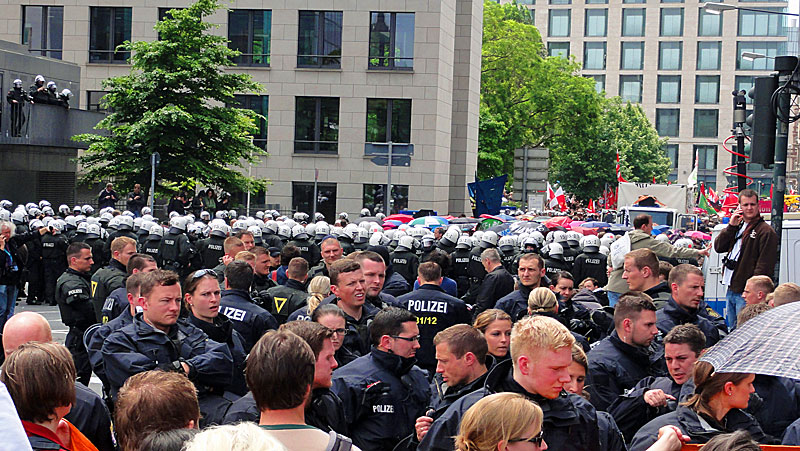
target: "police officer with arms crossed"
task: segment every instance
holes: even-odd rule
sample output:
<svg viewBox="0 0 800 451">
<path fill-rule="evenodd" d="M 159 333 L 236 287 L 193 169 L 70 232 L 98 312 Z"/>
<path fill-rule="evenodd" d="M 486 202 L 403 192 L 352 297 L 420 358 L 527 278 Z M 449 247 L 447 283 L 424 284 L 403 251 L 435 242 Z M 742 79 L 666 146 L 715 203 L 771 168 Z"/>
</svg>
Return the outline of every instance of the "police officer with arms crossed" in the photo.
<svg viewBox="0 0 800 451">
<path fill-rule="evenodd" d="M 85 332 L 95 321 L 95 314 L 92 304 L 89 272 L 93 263 L 91 249 L 87 244 L 80 242 L 70 244 L 67 250 L 68 268 L 58 279 L 56 289 L 56 298 L 63 323 L 70 328 L 64 343 L 73 355 L 78 377 L 78 381 L 88 386 L 92 371 L 87 351 L 83 342 L 83 336 Z"/>
<path fill-rule="evenodd" d="M 470 324 L 471 317 L 464 301 L 446 294 L 440 286 L 442 280 L 441 269 L 438 264 L 431 262 L 426 262 L 419 265 L 418 273 L 419 289 L 398 298 L 401 307 L 410 311 L 416 315 L 420 332 L 420 349 L 417 355 L 419 366 L 432 374 L 436 371 L 437 366 L 433 341 L 436 335 L 450 326 L 457 324 Z"/>
<path fill-rule="evenodd" d="M 332 390 L 342 399 L 346 419 L 355 445 L 365 450 L 391 451 L 399 442 L 413 433 L 416 419 L 424 413 L 430 394 L 425 372 L 415 365 L 415 355 L 420 346 L 417 319 L 411 312 L 399 308 L 389 307 L 378 313 L 370 326 L 370 334 L 373 347 L 370 353 L 357 359 L 334 372 Z"/>
</svg>

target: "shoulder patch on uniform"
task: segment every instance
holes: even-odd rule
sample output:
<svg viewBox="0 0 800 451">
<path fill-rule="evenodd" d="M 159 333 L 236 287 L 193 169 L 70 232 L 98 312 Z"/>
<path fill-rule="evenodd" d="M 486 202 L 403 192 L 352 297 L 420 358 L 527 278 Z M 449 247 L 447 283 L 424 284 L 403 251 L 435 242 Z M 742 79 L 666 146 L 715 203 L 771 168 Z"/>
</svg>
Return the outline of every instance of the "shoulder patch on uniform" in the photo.
<svg viewBox="0 0 800 451">
<path fill-rule="evenodd" d="M 97 281 L 92 280 L 91 283 L 91 291 L 92 297 L 94 297 L 98 283 Z"/>
<path fill-rule="evenodd" d="M 287 298 L 274 297 L 274 302 L 276 310 L 277 313 L 281 313 L 282 309 L 287 301 Z"/>
</svg>

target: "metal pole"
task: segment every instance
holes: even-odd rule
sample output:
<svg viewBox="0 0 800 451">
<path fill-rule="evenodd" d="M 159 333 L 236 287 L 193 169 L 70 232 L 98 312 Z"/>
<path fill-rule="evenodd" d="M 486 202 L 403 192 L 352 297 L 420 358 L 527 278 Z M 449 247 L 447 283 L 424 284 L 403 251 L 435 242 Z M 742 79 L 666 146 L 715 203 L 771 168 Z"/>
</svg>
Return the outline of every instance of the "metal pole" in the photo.
<svg viewBox="0 0 800 451">
<path fill-rule="evenodd" d="M 317 208 L 318 190 L 318 178 L 319 170 L 315 168 L 315 175 L 313 193 L 313 200 L 312 204 L 313 204 L 312 218 L 316 217 Z"/>
<path fill-rule="evenodd" d="M 385 191 L 384 195 L 385 213 L 387 216 L 391 215 L 391 208 L 390 204 L 391 200 L 392 181 L 391 176 L 392 172 L 393 154 L 393 142 L 390 140 L 388 144 L 387 185 L 386 193 Z"/>
<path fill-rule="evenodd" d="M 152 211 L 154 211 L 154 201 L 155 181 L 156 163 L 156 159 L 155 154 L 151 154 L 151 173 L 150 188 L 149 205 Z"/>
<path fill-rule="evenodd" d="M 745 152 L 745 136 L 743 128 L 746 118 L 746 91 L 733 91 L 733 102 L 734 106 L 733 123 L 733 132 L 736 137 L 737 159 L 737 191 L 740 192 L 747 188 L 747 182 L 746 173 L 747 175 Z"/>
<path fill-rule="evenodd" d="M 252 187 L 248 186 L 246 201 L 246 216 L 250 217 L 251 201 L 251 188 Z M 252 173 L 252 161 L 253 153 L 251 148 L 250 155 L 250 158 L 248 166 L 248 179 L 251 179 Z M 250 141 L 251 147 L 254 145 L 254 137 L 250 135 Z"/>
<path fill-rule="evenodd" d="M 786 189 L 786 163 L 788 143 L 789 122 L 791 101 L 791 95 L 788 90 L 782 88 L 790 83 L 794 69 L 797 65 L 798 58 L 793 56 L 781 56 L 776 58 L 775 67 L 779 74 L 778 107 L 777 115 L 778 120 L 774 160 L 774 168 L 772 181 L 773 185 L 773 190 L 771 214 L 771 224 L 778 237 L 777 255 L 773 279 L 778 282 L 780 275 L 780 270 L 783 214 L 784 204 L 784 197 Z"/>
<path fill-rule="evenodd" d="M 530 208 L 527 204 L 527 180 L 528 158 L 528 147 L 523 147 L 523 156 L 522 154 L 523 162 L 523 167 L 522 190 L 522 196 L 520 205 L 524 205 L 526 208 L 526 210 Z"/>
</svg>

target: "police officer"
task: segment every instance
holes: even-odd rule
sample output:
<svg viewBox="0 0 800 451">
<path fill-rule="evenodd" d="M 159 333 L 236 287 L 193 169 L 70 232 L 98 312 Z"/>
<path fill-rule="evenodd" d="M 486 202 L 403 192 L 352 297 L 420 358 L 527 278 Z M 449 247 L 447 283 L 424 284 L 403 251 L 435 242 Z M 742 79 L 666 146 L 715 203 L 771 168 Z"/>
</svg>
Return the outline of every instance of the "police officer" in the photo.
<svg viewBox="0 0 800 451">
<path fill-rule="evenodd" d="M 66 256 L 66 252 L 68 245 L 67 239 L 61 233 L 63 225 L 58 221 L 51 221 L 51 232 L 41 237 L 44 277 L 44 297 L 43 302 L 53 306 L 56 305 L 55 291 L 56 287 L 56 283 L 61 274 L 66 270 L 67 263 Z"/>
<path fill-rule="evenodd" d="M 22 81 L 16 78 L 13 82 L 13 87 L 7 94 L 7 102 L 9 103 L 11 110 L 11 136 L 18 137 L 22 135 L 22 128 L 25 122 L 25 119 L 23 107 L 26 103 L 32 101 L 26 92 L 22 88 Z"/>
<path fill-rule="evenodd" d="M 220 311 L 232 321 L 234 329 L 241 334 L 244 340 L 245 349 L 248 353 L 263 334 L 271 329 L 277 329 L 278 323 L 270 313 L 253 302 L 250 296 L 250 289 L 253 279 L 253 268 L 245 261 L 233 261 L 226 266 L 224 272 L 224 284 L 225 290 L 221 292 L 222 297 L 220 301 Z"/>
<path fill-rule="evenodd" d="M 457 244 L 461 235 L 460 231 L 457 226 L 450 226 L 447 230 L 439 240 L 437 244 L 437 247 L 448 254 L 451 254 L 455 252 Z"/>
<path fill-rule="evenodd" d="M 152 256 L 158 261 L 160 245 L 163 238 L 164 229 L 161 225 L 155 224 L 150 227 L 148 236 L 141 250 L 142 253 Z"/>
<path fill-rule="evenodd" d="M 564 271 L 569 271 L 570 266 L 564 260 L 564 250 L 561 244 L 560 244 L 555 241 L 548 246 L 549 253 L 547 258 L 545 258 L 545 267 L 546 275 L 550 280 L 555 280 L 559 272 Z"/>
<path fill-rule="evenodd" d="M 295 257 L 289 263 L 286 273 L 288 279 L 286 285 L 278 285 L 268 289 L 266 293 L 271 297 L 271 302 L 266 309 L 275 317 L 279 324 L 285 323 L 290 314 L 306 305 L 306 302 L 309 295 L 305 288 L 305 284 L 308 277 L 308 264 L 303 257 Z"/>
<path fill-rule="evenodd" d="M 462 323 L 469 324 L 471 320 L 471 316 L 464 301 L 446 294 L 440 286 L 443 280 L 441 267 L 436 262 L 426 262 L 419 265 L 418 272 L 419 289 L 399 297 L 398 302 L 401 307 L 410 311 L 416 316 L 418 328 L 420 332 L 420 348 L 417 354 L 419 366 L 428 371 L 430 376 L 435 373 L 437 363 L 433 341 L 434 336 L 439 332 L 453 325 Z"/>
<path fill-rule="evenodd" d="M 91 277 L 92 287 L 92 300 L 96 313 L 97 322 L 102 322 L 102 310 L 106 300 L 113 291 L 123 286 L 127 277 L 127 265 L 129 260 L 136 252 L 136 243 L 132 238 L 126 237 L 118 237 L 112 244 L 111 248 L 112 254 L 112 258 L 107 266 L 99 270 Z"/>
<path fill-rule="evenodd" d="M 354 224 L 349 224 L 342 229 L 342 234 L 338 237 L 342 247 L 344 255 L 348 255 L 355 251 L 354 242 L 355 236 L 357 232 L 358 226 Z"/>
<path fill-rule="evenodd" d="M 377 314 L 370 327 L 370 336 L 373 347 L 371 352 L 334 371 L 332 389 L 342 400 L 345 417 L 355 445 L 364 450 L 391 450 L 399 442 L 413 433 L 416 419 L 424 413 L 430 397 L 430 391 L 424 371 L 414 364 L 416 351 L 420 348 L 417 318 L 407 310 L 390 307 Z"/>
<path fill-rule="evenodd" d="M 174 271 L 182 278 L 193 270 L 193 263 L 198 264 L 195 260 L 196 252 L 185 233 L 187 228 L 187 221 L 186 217 L 176 216 L 170 220 L 170 227 L 163 237 L 159 248 L 157 261 L 159 261 L 161 268 Z"/>
<path fill-rule="evenodd" d="M 155 259 L 151 256 L 137 253 L 130 257 L 126 269 L 126 281 L 125 285 L 116 289 L 109 294 L 103 305 L 101 313 L 101 323 L 105 324 L 121 315 L 126 310 L 130 308 L 130 301 L 128 297 L 127 284 L 127 278 L 134 274 L 152 272 L 158 269 Z"/>
<path fill-rule="evenodd" d="M 101 228 L 99 224 L 89 224 L 86 228 L 87 230 L 86 237 L 83 241 L 90 246 L 92 250 L 92 254 L 94 262 L 91 269 L 91 274 L 94 274 L 98 270 L 106 265 L 108 263 L 104 260 L 103 251 L 104 242 L 101 237 Z"/>
<path fill-rule="evenodd" d="M 109 233 L 104 246 L 104 255 L 107 261 L 111 258 L 111 244 L 117 237 L 124 236 L 131 238 L 136 242 L 137 238 L 136 234 L 133 231 L 133 217 L 125 214 L 116 217 L 118 221 L 117 228 L 116 230 Z"/>
<path fill-rule="evenodd" d="M 516 249 L 516 243 L 514 237 L 510 236 L 504 236 L 499 239 L 499 246 L 501 261 L 503 266 L 509 273 L 513 272 L 514 263 L 518 256 Z"/>
<path fill-rule="evenodd" d="M 458 239 L 455 249 L 451 255 L 452 259 L 451 276 L 456 281 L 458 297 L 461 298 L 466 294 L 469 289 L 470 283 L 470 279 L 468 271 L 470 256 L 471 245 L 469 237 L 463 236 Z"/>
<path fill-rule="evenodd" d="M 48 104 L 48 98 L 47 89 L 45 85 L 45 78 L 41 75 L 37 75 L 35 78 L 34 84 L 30 86 L 29 91 L 29 96 L 32 100 L 33 103 L 44 104 Z"/>
<path fill-rule="evenodd" d="M 316 265 L 322 260 L 319 247 L 311 241 L 309 235 L 304 226 L 298 224 L 292 227 L 292 233 L 293 241 L 288 243 L 297 247 L 301 251 L 301 255 L 308 263 L 310 268 Z"/>
<path fill-rule="evenodd" d="M 87 352 L 83 340 L 84 332 L 95 322 L 96 316 L 91 302 L 90 271 L 93 262 L 92 258 L 91 247 L 85 243 L 77 242 L 69 245 L 66 251 L 66 255 L 69 263 L 67 270 L 58 278 L 56 288 L 56 298 L 59 308 L 62 321 L 69 329 L 65 342 L 66 347 L 70 350 L 77 370 L 78 381 L 88 386 L 92 371 Z"/>
<path fill-rule="evenodd" d="M 278 249 L 282 249 L 284 243 L 281 239 L 277 234 L 279 226 L 277 221 L 270 219 L 268 219 L 261 228 L 262 230 L 262 237 L 263 245 L 268 248 L 271 247 L 277 247 Z"/>
<path fill-rule="evenodd" d="M 583 252 L 575 258 L 573 265 L 573 271 L 576 281 L 580 282 L 589 277 L 597 279 L 600 286 L 605 286 L 608 280 L 606 271 L 607 265 L 607 257 L 599 252 L 600 242 L 599 238 L 593 235 L 585 236 L 584 243 Z"/>
<path fill-rule="evenodd" d="M 552 232 L 553 236 L 553 240 L 551 244 L 555 243 L 560 245 L 562 248 L 561 260 L 568 267 L 564 270 L 571 271 L 574 260 L 578 253 L 569 245 L 566 232 L 558 231 Z"/>
<path fill-rule="evenodd" d="M 43 259 L 42 254 L 43 250 L 41 240 L 36 240 L 28 241 L 25 246 L 27 250 L 27 257 L 26 264 L 28 287 L 28 294 L 27 303 L 33 305 L 41 304 L 44 300 L 44 278 Z M 45 227 L 41 220 L 35 219 L 30 222 L 29 226 L 31 231 Z M 17 234 L 21 234 L 18 229 Z M 25 232 L 29 231 L 26 228 Z"/>
<path fill-rule="evenodd" d="M 76 242 L 83 242 L 87 239 L 88 227 L 88 223 L 84 221 L 77 225 L 70 230 L 69 222 L 65 221 L 67 224 L 64 234 L 64 236 L 68 241 L 69 243 Z M 73 218 L 75 217 L 69 216 L 67 218 Z"/>
<path fill-rule="evenodd" d="M 225 240 L 230 232 L 230 228 L 225 224 L 223 220 L 215 219 L 210 222 L 210 232 L 209 237 L 198 242 L 198 253 L 202 261 L 203 268 L 214 268 L 221 262 L 221 258 L 225 254 L 223 245 Z"/>
<path fill-rule="evenodd" d="M 395 271 L 397 273 L 404 277 L 409 284 L 413 284 L 416 278 L 419 265 L 419 261 L 416 255 L 413 251 L 414 238 L 407 235 L 400 237 L 396 250 L 390 254 L 391 264 Z"/>
</svg>

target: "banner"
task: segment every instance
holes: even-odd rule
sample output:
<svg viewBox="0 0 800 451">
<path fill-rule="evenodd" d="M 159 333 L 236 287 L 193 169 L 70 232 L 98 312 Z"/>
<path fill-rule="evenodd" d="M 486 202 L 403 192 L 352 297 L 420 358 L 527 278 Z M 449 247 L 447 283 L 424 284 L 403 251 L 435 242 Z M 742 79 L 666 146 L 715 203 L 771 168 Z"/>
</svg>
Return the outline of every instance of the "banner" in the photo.
<svg viewBox="0 0 800 451">
<path fill-rule="evenodd" d="M 503 196 L 504 189 L 508 176 L 504 175 L 496 178 L 476 182 L 468 183 L 468 190 L 473 206 L 473 216 L 478 217 L 483 214 L 495 215 L 499 214 Z"/>
</svg>

